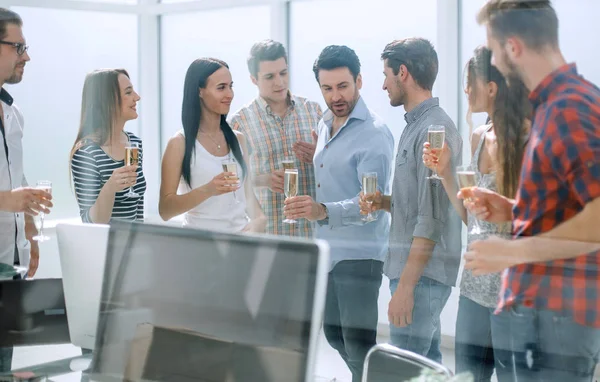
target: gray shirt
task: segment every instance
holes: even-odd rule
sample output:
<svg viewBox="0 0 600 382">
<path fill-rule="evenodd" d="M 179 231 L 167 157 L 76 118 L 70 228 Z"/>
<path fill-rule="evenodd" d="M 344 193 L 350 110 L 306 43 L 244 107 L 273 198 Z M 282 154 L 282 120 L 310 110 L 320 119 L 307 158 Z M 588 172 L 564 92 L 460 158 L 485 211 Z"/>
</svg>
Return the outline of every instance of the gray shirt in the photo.
<svg viewBox="0 0 600 382">
<path fill-rule="evenodd" d="M 426 179 L 432 172 L 423 164 L 422 157 L 423 144 L 428 141 L 428 126 L 433 125 L 445 125 L 445 139 L 452 153 L 452 168 L 461 164 L 462 148 L 462 139 L 452 120 L 439 105 L 439 98 L 432 98 L 425 101 L 404 116 L 407 124 L 400 139 L 396 159 L 392 193 L 391 208 L 392 221 L 390 231 L 390 242 L 388 254 L 385 263 L 384 272 L 389 279 L 399 278 L 406 264 L 414 237 L 426 238 L 436 243 L 431 257 L 422 275 L 453 287 L 457 278 L 461 254 L 461 219 L 454 210 L 440 180 Z"/>
</svg>

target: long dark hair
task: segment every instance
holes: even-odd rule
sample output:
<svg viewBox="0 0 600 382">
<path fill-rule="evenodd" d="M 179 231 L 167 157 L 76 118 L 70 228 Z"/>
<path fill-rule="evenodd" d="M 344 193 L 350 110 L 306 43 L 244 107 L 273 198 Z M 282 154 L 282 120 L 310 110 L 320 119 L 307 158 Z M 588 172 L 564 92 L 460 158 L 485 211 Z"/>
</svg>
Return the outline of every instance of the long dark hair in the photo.
<svg viewBox="0 0 600 382">
<path fill-rule="evenodd" d="M 200 99 L 199 90 L 206 87 L 208 78 L 219 69 L 223 67 L 229 69 L 229 66 L 223 61 L 212 58 L 200 58 L 192 62 L 187 71 L 184 84 L 184 92 L 182 106 L 182 123 L 185 135 L 185 151 L 182 163 L 182 175 L 187 184 L 191 187 L 191 160 L 193 155 L 195 155 L 195 145 L 200 125 L 202 110 Z M 226 115 L 221 115 L 220 126 L 226 141 L 237 162 L 241 165 L 244 175 L 246 174 L 246 166 L 237 137 L 229 125 L 226 120 Z"/>
<path fill-rule="evenodd" d="M 129 78 L 128 72 L 124 69 L 103 69 L 96 70 L 86 75 L 83 87 L 81 113 L 79 130 L 70 154 L 71 159 L 75 152 L 89 141 L 97 144 L 101 146 L 107 142 L 111 142 L 114 128 L 122 102 L 121 93 L 118 77 L 122 74 Z"/>
<path fill-rule="evenodd" d="M 527 127 L 531 117 L 532 109 L 528 96 L 528 91 L 521 80 L 511 75 L 507 80 L 491 62 L 492 53 L 488 48 L 481 46 L 474 50 L 474 55 L 467 64 L 467 82 L 473 92 L 477 88 L 474 81 L 481 79 L 487 83 L 494 82 L 497 86 L 497 92 L 494 103 L 493 115 L 490 116 L 493 124 L 497 140 L 497 167 L 496 175 L 499 194 L 512 198 L 516 195 L 525 148 L 526 138 L 528 134 Z"/>
</svg>

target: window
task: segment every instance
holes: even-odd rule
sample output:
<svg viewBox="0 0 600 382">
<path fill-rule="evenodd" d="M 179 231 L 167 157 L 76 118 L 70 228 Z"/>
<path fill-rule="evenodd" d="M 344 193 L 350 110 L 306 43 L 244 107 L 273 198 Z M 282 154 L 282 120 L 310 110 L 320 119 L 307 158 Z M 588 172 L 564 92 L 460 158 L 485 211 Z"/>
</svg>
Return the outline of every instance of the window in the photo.
<svg viewBox="0 0 600 382">
<path fill-rule="evenodd" d="M 342 3 L 334 0 L 291 3 L 292 14 L 290 27 L 291 33 L 291 90 L 295 93 L 309 98 L 325 106 L 322 96 L 312 70 L 313 63 L 323 48 L 332 44 L 346 45 L 355 50 L 361 61 L 363 81 L 362 95 L 369 108 L 381 116 L 393 133 L 397 141 L 404 126 L 404 108 L 391 108 L 386 91 L 382 90 L 383 78 L 383 63 L 380 56 L 386 44 L 396 39 L 417 36 L 429 39 L 435 46 L 437 29 L 436 0 L 425 0 L 417 2 L 410 0 L 389 1 L 379 0 L 371 1 L 367 7 L 364 1 L 356 0 L 347 0 Z M 408 17 L 399 17 L 403 14 L 412 16 Z"/>
<path fill-rule="evenodd" d="M 232 113 L 256 97 L 257 93 L 256 87 L 250 82 L 246 59 L 252 45 L 257 41 L 270 37 L 270 10 L 268 6 L 252 6 L 164 16 L 161 20 L 161 33 L 162 113 L 162 141 L 164 147 L 171 136 L 181 128 L 181 107 L 185 74 L 192 61 L 202 57 L 213 57 L 221 59 L 228 63 L 233 77 L 235 95 L 231 109 Z"/>
<path fill-rule="evenodd" d="M 131 75 L 133 84 L 137 85 L 138 70 L 137 63 L 138 51 L 137 16 L 131 15 L 19 7 L 14 7 L 24 20 L 23 31 L 28 43 L 31 60 L 26 66 L 23 81 L 19 84 L 7 87 L 25 117 L 24 144 L 24 155 L 25 173 L 30 185 L 41 179 L 51 180 L 53 184 L 54 207 L 51 217 L 55 219 L 78 216 L 78 208 L 69 177 L 69 154 L 79 127 L 82 88 L 86 73 L 98 68 L 119 67 L 126 68 Z M 125 126 L 128 131 L 138 134 L 138 121 L 131 121 Z"/>
</svg>

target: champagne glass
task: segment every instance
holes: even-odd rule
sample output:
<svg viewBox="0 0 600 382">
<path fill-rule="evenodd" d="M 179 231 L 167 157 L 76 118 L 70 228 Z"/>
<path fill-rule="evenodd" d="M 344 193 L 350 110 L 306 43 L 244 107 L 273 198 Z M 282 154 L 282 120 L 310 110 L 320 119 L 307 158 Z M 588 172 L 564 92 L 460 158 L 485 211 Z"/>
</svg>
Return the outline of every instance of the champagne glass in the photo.
<svg viewBox="0 0 600 382">
<path fill-rule="evenodd" d="M 297 196 L 298 182 L 298 169 L 289 169 L 284 171 L 284 191 L 286 198 L 289 198 Z M 294 224 L 298 222 L 293 219 L 286 219 L 282 222 L 288 224 Z"/>
<path fill-rule="evenodd" d="M 284 158 L 281 162 L 281 164 L 284 170 L 294 169 L 295 167 L 295 162 L 293 158 L 291 157 L 284 157 Z"/>
<path fill-rule="evenodd" d="M 477 185 L 477 173 L 474 167 L 470 166 L 458 166 L 457 171 L 458 185 L 467 202 L 471 202 L 473 197 L 472 191 Z M 477 218 L 474 218 L 474 225 L 469 232 L 469 234 L 479 235 L 483 232 L 481 227 Z"/>
<path fill-rule="evenodd" d="M 139 162 L 139 145 L 135 142 L 130 142 L 125 148 L 125 166 L 130 166 L 132 165 L 137 166 Z M 133 186 L 131 186 L 128 191 L 124 196 L 131 198 L 138 198 L 141 196 L 133 191 Z"/>
<path fill-rule="evenodd" d="M 39 242 L 42 242 L 50 239 L 50 236 L 44 235 L 43 231 L 45 214 L 44 212 L 39 212 L 40 229 L 38 235 L 34 236 L 33 239 Z M 42 180 L 37 182 L 36 188 L 47 192 L 51 194 L 52 192 L 52 182 L 50 181 Z"/>
<path fill-rule="evenodd" d="M 444 146 L 445 142 L 445 126 L 441 125 L 431 125 L 428 129 L 428 141 L 432 150 L 442 150 Z M 432 179 L 443 180 L 437 173 L 437 165 L 432 176 L 427 177 L 427 179 Z"/>
<path fill-rule="evenodd" d="M 377 191 L 377 172 L 366 172 L 368 173 L 363 173 L 362 178 L 362 191 L 365 197 L 369 196 L 373 196 Z M 376 217 L 369 211 L 368 215 L 367 215 L 361 219 L 366 222 L 371 222 L 376 220 Z M 371 207 L 373 201 L 367 201 L 369 208 Z"/>
<path fill-rule="evenodd" d="M 226 172 L 233 173 L 236 178 L 238 175 L 238 168 L 237 163 L 234 157 L 230 155 L 227 159 L 223 160 L 222 163 L 223 172 Z M 233 191 L 234 200 L 235 204 L 239 204 L 240 203 L 237 198 L 236 191 Z M 227 180 L 230 177 L 226 177 Z"/>
</svg>

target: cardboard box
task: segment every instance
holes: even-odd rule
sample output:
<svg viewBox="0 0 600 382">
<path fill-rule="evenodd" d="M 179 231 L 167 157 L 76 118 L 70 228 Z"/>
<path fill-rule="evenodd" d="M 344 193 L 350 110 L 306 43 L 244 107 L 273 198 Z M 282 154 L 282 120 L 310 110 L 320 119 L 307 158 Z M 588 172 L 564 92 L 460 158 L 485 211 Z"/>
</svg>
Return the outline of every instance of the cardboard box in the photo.
<svg viewBox="0 0 600 382">
<path fill-rule="evenodd" d="M 182 329 L 160 327 L 149 324 L 139 324 L 135 336 L 131 344 L 130 352 L 123 380 L 136 382 L 146 380 L 154 381 L 203 382 L 300 382 L 305 381 L 306 355 L 298 351 L 286 349 L 242 344 L 211 337 L 204 334 Z"/>
</svg>

